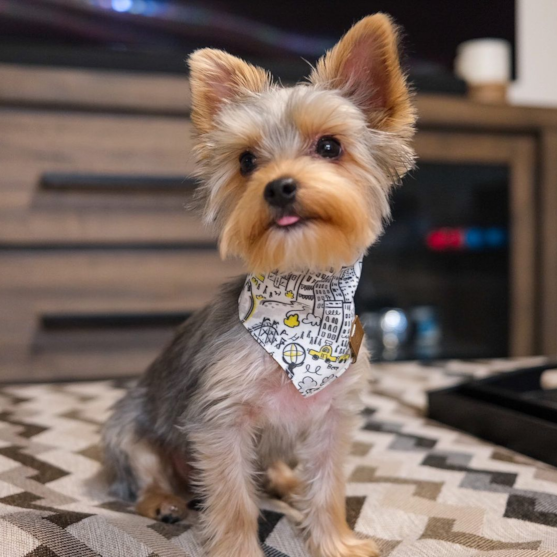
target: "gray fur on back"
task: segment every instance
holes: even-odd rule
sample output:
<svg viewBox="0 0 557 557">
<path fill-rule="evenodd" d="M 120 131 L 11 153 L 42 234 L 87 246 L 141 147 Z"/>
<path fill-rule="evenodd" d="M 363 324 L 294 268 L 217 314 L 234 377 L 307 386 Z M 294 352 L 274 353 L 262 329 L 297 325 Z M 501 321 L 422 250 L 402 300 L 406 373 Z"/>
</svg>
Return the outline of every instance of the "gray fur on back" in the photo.
<svg viewBox="0 0 557 557">
<path fill-rule="evenodd" d="M 173 340 L 151 365 L 139 381 L 114 408 L 114 412 L 104 428 L 105 467 L 112 483 L 112 493 L 126 499 L 134 498 L 138 491 L 137 478 L 133 478 L 133 463 L 127 455 L 136 443 L 147 442 L 172 458 L 182 458 L 185 463 L 195 463 L 196 455 L 194 438 L 208 439 L 217 431 L 222 431 L 233 426 L 244 411 L 255 410 L 259 415 L 256 449 L 259 469 L 263 470 L 277 460 L 294 462 L 296 441 L 318 423 L 328 407 L 326 402 L 304 406 L 313 410 L 301 415 L 276 412 L 277 402 L 269 393 L 291 385 L 287 375 L 273 359 L 252 337 L 239 318 L 238 299 L 246 278 L 239 277 L 224 286 L 210 304 L 194 314 L 180 326 Z M 326 390 L 325 396 L 331 401 L 338 397 L 343 409 L 358 411 L 359 403 L 349 402 L 361 389 L 362 370 L 369 366 L 364 346 L 361 358 L 338 380 Z"/>
<path fill-rule="evenodd" d="M 212 364 L 222 359 L 221 350 L 241 338 L 247 338 L 250 342 L 249 334 L 241 324 L 238 315 L 238 298 L 246 277 L 239 277 L 221 287 L 221 291 L 210 304 L 195 313 L 179 327 L 174 338 L 149 367 L 138 383 L 115 405 L 113 414 L 104 428 L 103 439 L 106 469 L 111 482 L 114 495 L 127 500 L 135 498 L 137 488 L 126 454 L 122 449 L 130 437 L 147 439 L 157 446 L 185 453 L 188 441 L 179 427 L 188 419 L 190 402 L 197 393 L 201 377 Z"/>
<path fill-rule="evenodd" d="M 222 286 L 220 292 L 209 305 L 195 313 L 180 326 L 172 342 L 150 366 L 140 381 L 139 388 L 145 388 L 146 394 L 143 423 L 139 424 L 140 435 L 155 436 L 154 440 L 176 448 L 183 446 L 183 435 L 176 427 L 187 415 L 189 402 L 195 395 L 202 375 L 213 363 L 222 359 L 219 349 L 224 338 L 234 341 L 233 337 L 244 337 L 249 339 L 249 334 L 240 322 L 238 314 L 238 299 L 245 280 L 243 275 Z"/>
</svg>

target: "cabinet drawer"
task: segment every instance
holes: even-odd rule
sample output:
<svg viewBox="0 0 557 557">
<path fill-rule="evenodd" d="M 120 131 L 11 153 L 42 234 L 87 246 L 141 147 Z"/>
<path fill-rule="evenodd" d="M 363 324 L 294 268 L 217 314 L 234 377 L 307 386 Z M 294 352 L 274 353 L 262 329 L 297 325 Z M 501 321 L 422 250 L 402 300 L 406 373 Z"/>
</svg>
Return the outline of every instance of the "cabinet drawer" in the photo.
<svg viewBox="0 0 557 557">
<path fill-rule="evenodd" d="M 169 339 L 175 326 L 192 311 L 204 305 L 215 295 L 221 283 L 243 271 L 237 261 L 221 262 L 216 251 L 139 250 L 135 251 L 75 251 L 0 252 L 0 331 L 1 379 L 52 377 L 60 378 L 73 376 L 92 377 L 139 373 Z"/>
<path fill-rule="evenodd" d="M 24 110 L 0 109 L 0 240 L 9 244 L 73 242 L 188 242 L 213 241 L 212 233 L 200 225 L 198 217 L 186 209 L 191 203 L 194 184 L 192 177 L 193 166 L 191 124 L 186 117 L 173 117 Z"/>
</svg>

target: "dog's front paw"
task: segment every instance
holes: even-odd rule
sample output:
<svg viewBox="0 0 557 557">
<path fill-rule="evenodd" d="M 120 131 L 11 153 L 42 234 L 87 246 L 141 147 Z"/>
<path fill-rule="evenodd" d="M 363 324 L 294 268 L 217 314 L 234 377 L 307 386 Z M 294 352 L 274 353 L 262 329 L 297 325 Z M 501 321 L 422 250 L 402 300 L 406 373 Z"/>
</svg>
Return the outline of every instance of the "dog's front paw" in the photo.
<svg viewBox="0 0 557 557">
<path fill-rule="evenodd" d="M 357 538 L 353 533 L 343 535 L 334 536 L 319 540 L 315 543 L 310 543 L 312 551 L 313 557 L 380 557 L 379 549 L 373 540 Z"/>
</svg>

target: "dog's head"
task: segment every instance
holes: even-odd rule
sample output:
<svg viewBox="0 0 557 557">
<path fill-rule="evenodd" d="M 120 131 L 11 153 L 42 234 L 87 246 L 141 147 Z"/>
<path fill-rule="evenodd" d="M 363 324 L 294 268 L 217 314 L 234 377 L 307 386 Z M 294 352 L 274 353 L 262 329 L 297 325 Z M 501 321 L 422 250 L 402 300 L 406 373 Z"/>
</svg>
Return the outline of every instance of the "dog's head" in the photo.
<svg viewBox="0 0 557 557">
<path fill-rule="evenodd" d="M 251 271 L 337 268 L 354 262 L 378 237 L 389 214 L 388 194 L 391 187 L 413 164 L 414 154 L 408 143 L 413 134 L 415 117 L 408 88 L 399 61 L 397 30 L 387 15 L 378 14 L 362 19 L 318 62 L 307 83 L 285 88 L 275 85 L 265 71 L 219 50 L 205 49 L 194 52 L 189 59 L 192 96 L 192 119 L 198 135 L 197 152 L 205 220 L 218 226 L 221 255 L 241 255 Z"/>
</svg>

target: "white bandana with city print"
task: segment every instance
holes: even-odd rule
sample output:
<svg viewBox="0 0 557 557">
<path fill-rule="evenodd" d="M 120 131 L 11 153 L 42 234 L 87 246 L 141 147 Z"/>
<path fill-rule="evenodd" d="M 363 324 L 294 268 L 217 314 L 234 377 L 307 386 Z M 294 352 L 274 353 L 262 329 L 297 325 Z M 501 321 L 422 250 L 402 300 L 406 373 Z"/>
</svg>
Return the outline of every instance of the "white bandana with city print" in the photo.
<svg viewBox="0 0 557 557">
<path fill-rule="evenodd" d="M 248 275 L 239 299 L 239 313 L 240 319 L 251 335 L 281 366 L 304 397 L 313 395 L 344 373 L 351 363 L 350 334 L 355 315 L 354 296 L 361 274 L 362 262 L 360 258 L 354 265 L 342 267 L 340 271 L 287 273 L 272 272 L 266 275 Z"/>
</svg>

